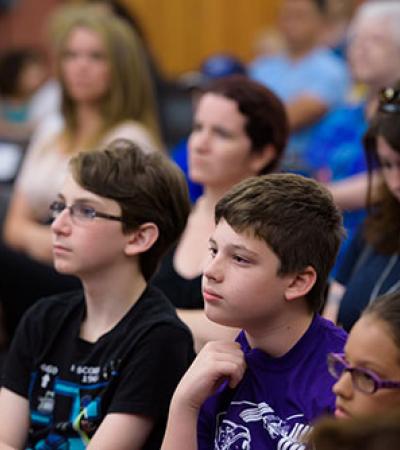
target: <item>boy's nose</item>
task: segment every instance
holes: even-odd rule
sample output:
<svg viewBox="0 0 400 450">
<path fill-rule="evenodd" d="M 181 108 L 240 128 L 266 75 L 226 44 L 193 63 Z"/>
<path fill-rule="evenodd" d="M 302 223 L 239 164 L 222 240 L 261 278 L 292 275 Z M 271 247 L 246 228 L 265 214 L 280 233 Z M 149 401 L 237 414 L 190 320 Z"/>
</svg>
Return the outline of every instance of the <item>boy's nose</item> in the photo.
<svg viewBox="0 0 400 450">
<path fill-rule="evenodd" d="M 63 233 L 67 232 L 70 228 L 72 218 L 70 212 L 68 208 L 65 208 L 53 221 L 51 225 L 51 230 L 55 233 Z"/>
<path fill-rule="evenodd" d="M 204 276 L 209 279 L 212 280 L 219 282 L 223 281 L 223 270 L 221 261 L 219 261 L 218 257 L 211 258 L 211 256 L 206 263 L 204 271 Z"/>
</svg>

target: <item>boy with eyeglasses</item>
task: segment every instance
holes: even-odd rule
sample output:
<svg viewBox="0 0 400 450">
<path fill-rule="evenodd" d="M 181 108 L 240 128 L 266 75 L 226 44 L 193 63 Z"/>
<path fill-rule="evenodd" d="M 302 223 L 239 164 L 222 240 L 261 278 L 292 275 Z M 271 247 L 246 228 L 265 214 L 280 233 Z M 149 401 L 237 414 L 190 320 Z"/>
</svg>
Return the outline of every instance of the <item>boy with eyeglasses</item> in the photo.
<svg viewBox="0 0 400 450">
<path fill-rule="evenodd" d="M 23 318 L 13 341 L 5 366 L 0 401 L 0 443 L 15 448 L 46 449 L 159 449 L 164 429 L 170 398 L 176 385 L 194 356 L 191 333 L 177 317 L 172 306 L 162 293 L 147 284 L 163 254 L 178 238 L 185 226 L 190 205 L 183 175 L 175 165 L 159 153 L 146 154 L 130 141 L 117 140 L 102 151 L 81 153 L 71 160 L 69 173 L 58 197 L 51 206 L 54 263 L 58 272 L 77 275 L 82 282 L 83 291 L 71 292 L 45 299 L 34 305 Z"/>
<path fill-rule="evenodd" d="M 326 361 L 328 352 L 342 352 L 347 334 L 318 315 L 323 299 L 326 281 L 336 255 L 343 231 L 341 216 L 328 191 L 313 180 L 291 174 L 272 174 L 249 178 L 230 190 L 216 205 L 215 214 L 216 227 L 209 241 L 209 258 L 203 274 L 203 293 L 207 318 L 217 323 L 242 329 L 235 342 L 211 342 L 205 346 L 179 384 L 172 400 L 163 450 L 255 449 L 260 450 L 303 450 L 305 440 L 315 419 L 334 410 L 335 399 L 331 389 L 335 379 L 329 374 Z"/>
</svg>

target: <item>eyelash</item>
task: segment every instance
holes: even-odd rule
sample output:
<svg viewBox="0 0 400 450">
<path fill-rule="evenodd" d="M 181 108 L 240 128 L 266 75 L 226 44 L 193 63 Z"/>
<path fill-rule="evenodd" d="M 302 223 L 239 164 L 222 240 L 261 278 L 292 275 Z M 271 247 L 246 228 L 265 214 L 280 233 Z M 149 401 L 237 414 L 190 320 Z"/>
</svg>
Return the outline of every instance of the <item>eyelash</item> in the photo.
<svg viewBox="0 0 400 450">
<path fill-rule="evenodd" d="M 233 255 L 233 257 L 234 261 L 242 265 L 246 265 L 251 263 L 250 262 L 249 260 L 238 255 Z"/>
<path fill-rule="evenodd" d="M 212 257 L 214 258 L 215 257 L 217 253 L 217 249 L 213 248 L 214 247 L 209 247 L 208 249 L 211 256 Z"/>
</svg>

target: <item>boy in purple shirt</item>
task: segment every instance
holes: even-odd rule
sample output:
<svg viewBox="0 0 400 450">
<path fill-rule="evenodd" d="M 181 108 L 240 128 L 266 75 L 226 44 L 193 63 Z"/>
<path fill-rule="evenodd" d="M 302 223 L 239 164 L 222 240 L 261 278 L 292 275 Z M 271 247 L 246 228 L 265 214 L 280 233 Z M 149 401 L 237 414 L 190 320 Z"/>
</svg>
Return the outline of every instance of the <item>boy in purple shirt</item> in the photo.
<svg viewBox="0 0 400 450">
<path fill-rule="evenodd" d="M 328 372 L 326 361 L 327 353 L 342 351 L 347 335 L 317 314 L 321 308 L 327 277 L 335 259 L 343 231 L 341 216 L 327 190 L 314 181 L 294 174 L 273 174 L 250 178 L 237 185 L 220 200 L 215 209 L 216 228 L 209 241 L 210 255 L 203 276 L 203 293 L 207 318 L 224 325 L 243 328 L 235 342 L 211 342 L 205 346 L 181 381 L 172 400 L 167 430 L 161 450 L 209 450 L 258 449 L 297 450 L 303 448 L 311 423 L 319 416 L 333 411 L 335 400 L 331 390 L 334 380 Z"/>
</svg>

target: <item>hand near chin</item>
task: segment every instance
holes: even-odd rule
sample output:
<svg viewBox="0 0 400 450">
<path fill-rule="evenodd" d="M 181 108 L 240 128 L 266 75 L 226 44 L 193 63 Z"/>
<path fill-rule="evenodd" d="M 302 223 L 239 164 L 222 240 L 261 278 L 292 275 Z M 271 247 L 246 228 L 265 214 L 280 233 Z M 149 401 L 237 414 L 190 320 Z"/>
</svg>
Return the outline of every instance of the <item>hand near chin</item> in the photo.
<svg viewBox="0 0 400 450">
<path fill-rule="evenodd" d="M 242 378 L 246 369 L 246 365 L 244 355 L 238 343 L 232 342 L 217 342 L 208 342 L 200 352 L 180 382 L 174 395 L 174 403 L 178 402 L 181 406 L 195 410 L 198 410 L 208 397 L 214 394 L 223 381 L 228 380 L 230 388 L 235 388 Z"/>
</svg>

